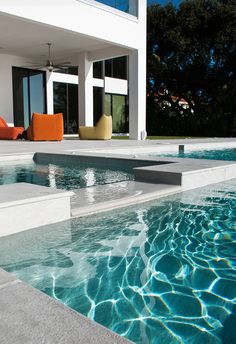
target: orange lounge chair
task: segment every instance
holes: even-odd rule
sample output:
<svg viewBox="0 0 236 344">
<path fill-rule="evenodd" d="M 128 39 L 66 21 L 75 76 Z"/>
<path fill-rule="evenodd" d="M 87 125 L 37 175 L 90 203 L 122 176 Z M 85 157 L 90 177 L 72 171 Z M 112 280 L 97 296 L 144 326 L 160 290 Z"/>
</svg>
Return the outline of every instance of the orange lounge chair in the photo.
<svg viewBox="0 0 236 344">
<path fill-rule="evenodd" d="M 11 140 L 15 140 L 20 137 L 21 134 L 23 133 L 24 129 L 23 127 L 9 127 L 8 125 L 2 117 L 0 117 L 0 139 Z"/>
<path fill-rule="evenodd" d="M 63 138 L 64 129 L 63 122 L 63 117 L 62 113 L 51 115 L 47 114 L 43 114 L 33 113 L 30 126 L 27 130 L 27 138 L 32 141 L 61 141 Z"/>
</svg>

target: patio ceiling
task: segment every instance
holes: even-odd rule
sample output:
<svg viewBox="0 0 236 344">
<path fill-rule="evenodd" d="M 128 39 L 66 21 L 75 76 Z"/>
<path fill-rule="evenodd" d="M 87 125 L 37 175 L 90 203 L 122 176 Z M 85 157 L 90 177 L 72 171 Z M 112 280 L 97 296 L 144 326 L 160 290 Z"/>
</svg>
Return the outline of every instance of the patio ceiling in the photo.
<svg viewBox="0 0 236 344">
<path fill-rule="evenodd" d="M 6 54 L 20 56 L 39 61 L 45 62 L 45 58 L 47 57 L 47 48 L 46 43 L 51 41 L 52 45 L 51 53 L 54 60 L 59 60 L 63 59 L 70 60 L 70 56 L 73 62 L 73 56 L 83 51 L 92 52 L 94 51 L 112 47 L 112 45 L 103 41 L 87 36 L 70 31 L 68 31 L 34 22 L 23 20 L 17 17 L 3 14 L 0 11 L 0 54 Z"/>
</svg>

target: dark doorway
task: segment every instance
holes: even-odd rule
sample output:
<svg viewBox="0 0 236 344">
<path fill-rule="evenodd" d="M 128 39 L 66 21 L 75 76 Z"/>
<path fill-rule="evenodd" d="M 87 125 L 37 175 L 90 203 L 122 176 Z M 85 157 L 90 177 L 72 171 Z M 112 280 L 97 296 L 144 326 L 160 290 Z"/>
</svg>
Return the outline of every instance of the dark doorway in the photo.
<svg viewBox="0 0 236 344">
<path fill-rule="evenodd" d="M 71 84 L 58 82 L 54 82 L 53 85 L 54 108 L 54 113 L 58 113 L 62 112 L 64 120 L 64 134 L 78 134 L 78 84 Z"/>
<path fill-rule="evenodd" d="M 46 113 L 46 73 L 43 71 L 28 69 L 26 68 L 12 67 L 13 87 L 13 102 L 14 122 L 15 126 L 21 126 L 27 128 L 29 125 L 31 120 L 31 116 L 33 112 L 42 113 Z"/>
</svg>

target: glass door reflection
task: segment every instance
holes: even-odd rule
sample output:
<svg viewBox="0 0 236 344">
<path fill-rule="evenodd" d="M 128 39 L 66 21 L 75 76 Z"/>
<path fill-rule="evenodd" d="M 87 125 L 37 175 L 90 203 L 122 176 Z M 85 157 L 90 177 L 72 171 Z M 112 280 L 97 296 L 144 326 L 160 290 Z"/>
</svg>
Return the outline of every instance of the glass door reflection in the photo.
<svg viewBox="0 0 236 344">
<path fill-rule="evenodd" d="M 14 67 L 12 68 L 13 88 L 13 102 L 14 122 L 15 126 L 21 126 L 27 128 L 30 124 L 32 112 L 42 113 L 46 113 L 46 81 L 45 72 L 43 71 L 34 70 L 25 68 Z"/>
</svg>

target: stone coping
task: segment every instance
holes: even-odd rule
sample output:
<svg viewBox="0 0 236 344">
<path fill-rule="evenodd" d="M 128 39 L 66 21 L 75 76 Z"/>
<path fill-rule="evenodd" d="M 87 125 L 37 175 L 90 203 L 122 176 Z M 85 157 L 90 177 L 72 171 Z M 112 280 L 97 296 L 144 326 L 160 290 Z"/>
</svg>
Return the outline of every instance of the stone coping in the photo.
<svg viewBox="0 0 236 344">
<path fill-rule="evenodd" d="M 1 344 L 25 344 L 27 343 L 40 344 L 44 343 L 49 344 L 102 344 L 127 344 L 131 342 L 77 312 L 76 312 L 36 289 L 19 280 L 13 275 L 8 273 L 0 268 L 0 311 Z"/>
<path fill-rule="evenodd" d="M 0 221 L 1 225 L 0 232 L 0 237 L 9 235 L 33 228 L 66 220 L 71 217 L 71 212 L 70 197 L 75 194 L 71 191 L 58 190 L 43 186 L 35 185 L 27 183 L 16 183 L 14 184 L 8 184 L 0 186 Z"/>
<path fill-rule="evenodd" d="M 43 201 L 56 199 L 73 196 L 75 194 L 71 191 L 67 191 L 55 189 L 48 187 L 41 186 L 33 184 L 25 183 L 21 183 L 7 184 L 0 186 L 0 208 L 4 208 L 18 205 Z"/>
</svg>

